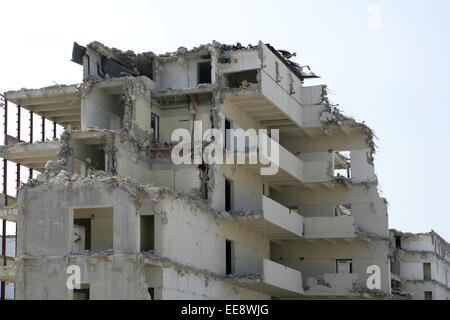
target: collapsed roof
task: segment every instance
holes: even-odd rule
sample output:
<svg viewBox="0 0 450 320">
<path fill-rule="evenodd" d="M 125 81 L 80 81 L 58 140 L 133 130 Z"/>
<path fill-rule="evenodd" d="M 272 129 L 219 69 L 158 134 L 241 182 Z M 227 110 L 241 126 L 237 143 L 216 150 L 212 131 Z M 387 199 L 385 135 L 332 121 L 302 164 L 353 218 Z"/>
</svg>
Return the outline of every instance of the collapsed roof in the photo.
<svg viewBox="0 0 450 320">
<path fill-rule="evenodd" d="M 210 57 L 210 52 L 215 49 L 222 53 L 238 50 L 246 50 L 260 47 L 262 41 L 257 45 L 242 46 L 239 42 L 233 45 L 222 44 L 214 40 L 211 44 L 200 45 L 189 50 L 184 47 L 180 47 L 175 51 L 157 55 L 151 51 L 136 54 L 133 50 L 122 51 L 116 48 L 110 48 L 95 40 L 84 47 L 74 41 L 72 56 L 72 61 L 82 65 L 82 59 L 86 52 L 87 47 L 94 50 L 102 55 L 102 65 L 103 71 L 111 77 L 134 76 L 145 75 L 151 77 L 153 65 L 152 59 L 165 59 L 177 58 L 191 54 L 199 54 L 205 58 Z M 265 44 L 296 76 L 302 80 L 308 78 L 320 78 L 312 71 L 309 66 L 303 66 L 289 59 L 296 56 L 296 53 L 291 53 L 285 50 L 278 50 L 269 44 Z"/>
</svg>

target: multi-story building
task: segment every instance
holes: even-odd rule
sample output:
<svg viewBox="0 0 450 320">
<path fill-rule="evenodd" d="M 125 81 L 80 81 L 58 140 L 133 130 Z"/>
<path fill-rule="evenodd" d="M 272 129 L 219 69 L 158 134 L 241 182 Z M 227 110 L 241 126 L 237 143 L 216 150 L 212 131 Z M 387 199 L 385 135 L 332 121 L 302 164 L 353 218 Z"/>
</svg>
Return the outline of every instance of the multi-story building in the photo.
<svg viewBox="0 0 450 320">
<path fill-rule="evenodd" d="M 262 43 L 255 46 L 225 45 L 215 42 L 189 50 L 182 47 L 175 52 L 163 54 L 125 52 L 94 42 L 85 47 L 74 44 L 72 61 L 83 66 L 83 83 L 5 92 L 5 100 L 66 128 L 60 138 L 34 143 L 12 140 L 0 149 L 0 157 L 41 173 L 20 188 L 17 199 L 11 200 L 0 212 L 2 218 L 17 221 L 17 257 L 12 267 L 2 269 L 2 280 L 15 281 L 15 299 L 225 299 L 387 298 L 391 293 L 387 202 L 379 196 L 373 162 L 374 134 L 370 128 L 344 115 L 329 102 L 325 85 L 308 86 L 303 83 L 317 75 L 290 60 L 291 54 Z M 79 267 L 80 285 L 73 289 L 67 285 L 67 280 Z M 217 161 L 211 163 L 197 156 L 213 145 L 217 147 L 210 154 Z M 261 134 L 255 140 L 250 135 L 253 129 Z M 179 132 L 190 135 L 179 143 Z"/>
<path fill-rule="evenodd" d="M 392 229 L 390 230 L 392 253 L 391 263 L 392 283 L 392 291 L 398 294 L 404 293 L 403 295 L 407 294 L 414 300 L 450 300 L 450 244 L 433 231 L 426 233 L 405 233 Z"/>
</svg>

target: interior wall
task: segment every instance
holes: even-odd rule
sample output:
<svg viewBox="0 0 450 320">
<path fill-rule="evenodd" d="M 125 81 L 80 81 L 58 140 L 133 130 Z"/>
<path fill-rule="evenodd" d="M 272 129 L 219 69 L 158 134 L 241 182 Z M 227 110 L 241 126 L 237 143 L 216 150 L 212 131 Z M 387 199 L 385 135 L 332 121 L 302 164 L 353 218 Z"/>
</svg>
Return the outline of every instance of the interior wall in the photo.
<svg viewBox="0 0 450 320">
<path fill-rule="evenodd" d="M 94 88 L 81 102 L 81 129 L 86 129 L 89 127 L 95 127 L 103 129 L 117 130 L 121 128 L 124 111 L 123 106 L 120 102 L 120 97 L 117 95 L 108 95 L 103 90 Z"/>
</svg>

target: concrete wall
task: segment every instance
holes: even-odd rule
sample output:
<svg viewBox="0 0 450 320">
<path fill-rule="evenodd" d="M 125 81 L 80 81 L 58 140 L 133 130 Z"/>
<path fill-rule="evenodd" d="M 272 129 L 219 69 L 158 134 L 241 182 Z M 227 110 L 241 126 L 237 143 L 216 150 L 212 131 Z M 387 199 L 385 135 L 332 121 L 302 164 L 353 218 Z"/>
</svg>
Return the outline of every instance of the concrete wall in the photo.
<svg viewBox="0 0 450 320">
<path fill-rule="evenodd" d="M 258 234 L 241 227 L 235 221 L 221 221 L 213 213 L 189 203 L 186 199 L 167 196 L 162 198 L 154 204 L 155 222 L 156 229 L 161 229 L 161 241 L 157 241 L 157 254 L 171 259 L 180 263 L 224 274 L 226 265 L 225 260 L 226 256 L 225 245 L 227 239 L 234 242 L 234 267 L 235 273 L 262 273 L 262 259 L 269 256 L 269 241 L 262 234 Z M 162 245 L 159 250 L 158 242 Z"/>
<path fill-rule="evenodd" d="M 374 233 L 387 239 L 388 237 L 388 224 L 386 203 L 378 195 L 376 186 L 369 186 L 366 190 L 366 186 L 354 186 L 350 189 L 344 188 L 336 188 L 331 190 L 321 189 L 321 191 L 290 188 L 286 189 L 282 192 L 274 193 L 271 197 L 275 200 L 286 206 L 296 206 L 300 209 L 299 213 L 305 217 L 320 216 L 331 216 L 333 211 L 333 206 L 340 204 L 344 205 L 351 204 L 351 213 L 355 220 L 356 226 L 360 229 L 366 232 Z"/>
<path fill-rule="evenodd" d="M 123 106 L 119 101 L 120 97 L 117 95 L 108 95 L 103 90 L 94 88 L 81 102 L 81 128 L 85 129 L 89 127 L 96 127 L 102 129 L 107 129 L 118 130 L 122 125 L 122 120 L 124 111 Z"/>
<path fill-rule="evenodd" d="M 298 241 L 284 241 L 282 246 L 271 242 L 271 260 L 285 265 L 301 272 L 305 282 L 307 277 L 313 277 L 318 274 L 331 274 L 336 273 L 336 259 L 352 259 L 353 267 L 353 273 L 357 275 L 357 282 L 365 288 L 368 275 L 366 272 L 369 265 L 378 265 L 381 270 L 381 288 L 385 293 L 390 294 L 389 260 L 386 254 L 388 247 L 387 243 L 382 241 L 373 241 L 369 242 L 359 241 L 353 241 L 346 243 L 339 241 L 319 241 L 314 242 Z"/>
<path fill-rule="evenodd" d="M 231 198 L 232 202 L 232 211 L 246 211 L 250 210 L 257 211 L 261 211 L 261 200 L 263 189 L 263 183 L 259 175 L 256 175 L 239 166 L 227 165 L 219 166 L 215 165 L 212 172 L 214 185 L 213 191 L 211 194 L 211 207 L 218 210 L 225 210 L 225 179 L 228 179 L 232 181 L 232 194 Z"/>
<path fill-rule="evenodd" d="M 155 80 L 158 84 L 160 89 L 181 89 L 191 87 L 195 87 L 198 83 L 198 68 L 197 66 L 199 62 L 205 62 L 209 60 L 198 57 L 187 56 L 173 61 L 163 61 L 159 60 L 155 75 Z M 212 75 L 211 79 L 214 84 L 214 78 Z M 213 69 L 210 71 L 215 74 L 215 70 Z"/>
<path fill-rule="evenodd" d="M 136 209 L 128 193 L 119 189 L 109 190 L 105 184 L 93 182 L 89 184 L 74 185 L 56 184 L 39 185 L 31 188 L 21 189 L 20 198 L 23 204 L 18 213 L 18 256 L 25 254 L 40 256 L 41 255 L 62 255 L 70 253 L 72 249 L 73 217 L 71 208 L 112 206 L 114 211 L 113 222 L 114 237 L 113 248 L 115 252 L 135 252 L 138 248 L 138 239 L 135 234 L 137 223 Z"/>
<path fill-rule="evenodd" d="M 198 274 L 179 272 L 169 268 L 163 269 L 164 274 L 163 278 L 164 278 L 162 294 L 162 299 L 178 299 L 186 300 L 221 299 L 226 300 L 231 299 L 244 300 L 249 299 L 253 300 L 266 299 L 270 299 L 269 295 L 247 289 L 212 278 L 206 278 Z"/>
</svg>

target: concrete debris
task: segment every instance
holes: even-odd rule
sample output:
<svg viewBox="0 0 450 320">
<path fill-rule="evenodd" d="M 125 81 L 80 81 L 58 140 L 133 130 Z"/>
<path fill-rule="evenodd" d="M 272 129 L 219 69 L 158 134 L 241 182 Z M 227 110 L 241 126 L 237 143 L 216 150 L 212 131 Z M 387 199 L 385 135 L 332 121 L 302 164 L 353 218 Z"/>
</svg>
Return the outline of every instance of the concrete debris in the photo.
<svg viewBox="0 0 450 320">
<path fill-rule="evenodd" d="M 356 129 L 362 133 L 366 135 L 366 143 L 370 150 L 367 154 L 367 160 L 372 166 L 374 163 L 374 155 L 376 151 L 376 145 L 374 141 L 377 138 L 373 130 L 362 122 L 362 123 L 357 122 L 352 118 L 344 115 L 341 110 L 338 109 L 338 105 L 332 104 L 329 100 L 328 96 L 327 87 L 323 85 L 322 90 L 322 104 L 324 105 L 324 109 L 320 115 L 320 121 L 325 124 L 325 127 L 330 126 L 336 126 L 340 127 L 344 126 Z"/>
</svg>

